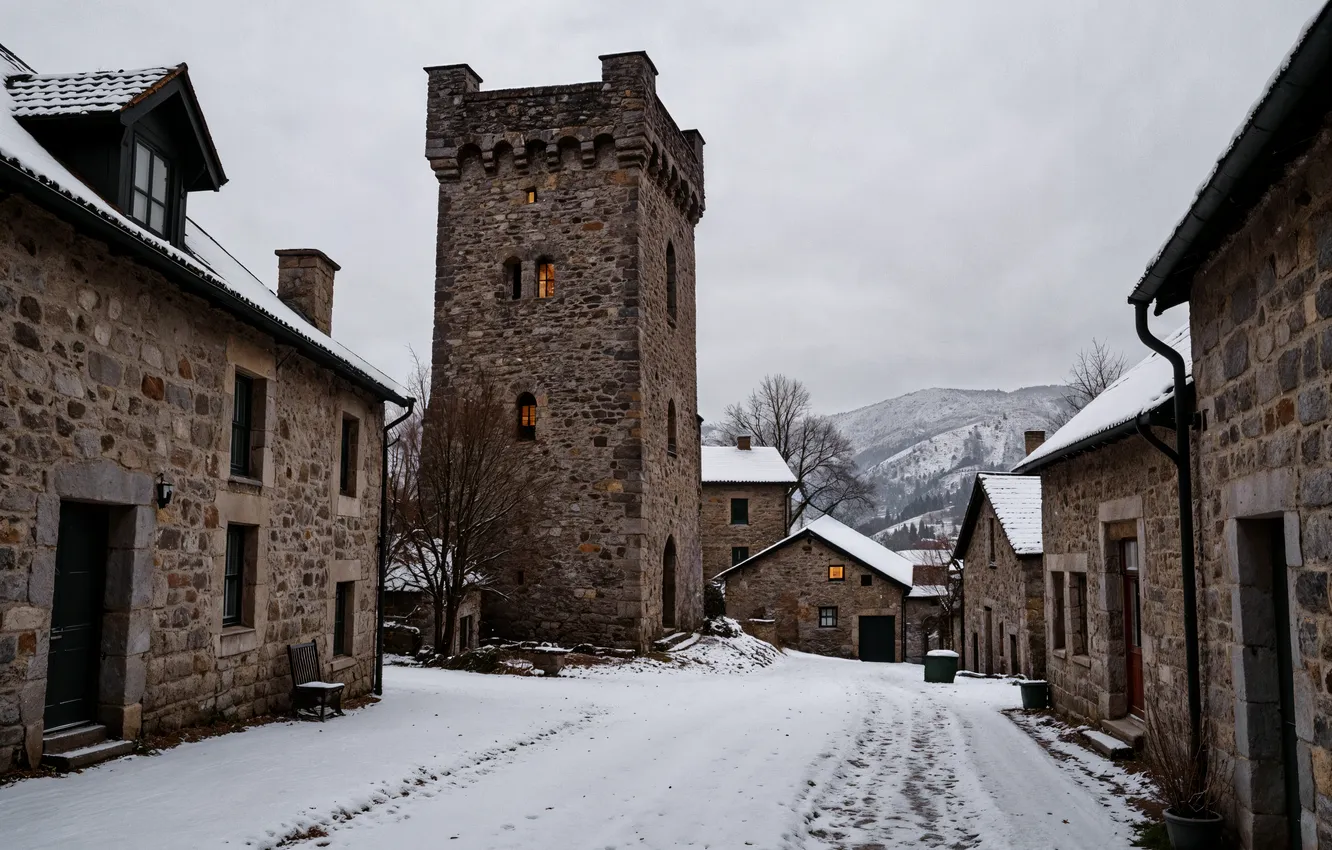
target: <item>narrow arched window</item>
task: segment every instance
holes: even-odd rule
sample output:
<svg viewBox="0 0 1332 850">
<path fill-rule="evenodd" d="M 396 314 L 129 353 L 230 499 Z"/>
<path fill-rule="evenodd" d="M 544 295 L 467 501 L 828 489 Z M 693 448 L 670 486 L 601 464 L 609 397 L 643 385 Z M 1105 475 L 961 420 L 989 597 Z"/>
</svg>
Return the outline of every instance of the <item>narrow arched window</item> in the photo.
<svg viewBox="0 0 1332 850">
<path fill-rule="evenodd" d="M 537 298 L 549 298 L 555 295 L 555 268 L 553 262 L 547 258 L 542 258 L 537 261 Z"/>
<path fill-rule="evenodd" d="M 509 258 L 503 265 L 504 279 L 509 290 L 511 299 L 518 300 L 522 297 L 522 269 L 521 262 L 516 258 Z"/>
<path fill-rule="evenodd" d="M 674 456 L 677 454 L 677 422 L 676 409 L 673 400 L 668 403 L 667 442 L 667 450 L 669 455 Z"/>
<path fill-rule="evenodd" d="M 536 439 L 536 430 L 537 410 L 536 401 L 533 395 L 529 393 L 522 393 L 517 400 L 517 414 L 518 418 L 517 439 L 525 441 L 531 441 Z"/>
<path fill-rule="evenodd" d="M 677 315 L 677 276 L 675 251 L 672 243 L 668 242 L 666 249 L 666 293 L 668 316 L 673 323 L 676 319 Z"/>
</svg>

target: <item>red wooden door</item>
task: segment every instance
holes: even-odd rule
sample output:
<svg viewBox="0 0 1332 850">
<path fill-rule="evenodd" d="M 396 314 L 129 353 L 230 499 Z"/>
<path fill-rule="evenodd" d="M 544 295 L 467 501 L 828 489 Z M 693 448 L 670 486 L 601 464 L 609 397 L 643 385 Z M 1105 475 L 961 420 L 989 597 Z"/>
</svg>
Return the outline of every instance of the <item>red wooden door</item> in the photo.
<svg viewBox="0 0 1332 850">
<path fill-rule="evenodd" d="M 1123 603 L 1124 638 L 1126 669 L 1126 694 L 1129 713 L 1142 717 L 1144 708 L 1142 657 L 1141 647 L 1142 643 L 1140 592 L 1137 540 L 1121 540 L 1121 562 L 1124 566 L 1123 579 L 1124 598 Z"/>
</svg>

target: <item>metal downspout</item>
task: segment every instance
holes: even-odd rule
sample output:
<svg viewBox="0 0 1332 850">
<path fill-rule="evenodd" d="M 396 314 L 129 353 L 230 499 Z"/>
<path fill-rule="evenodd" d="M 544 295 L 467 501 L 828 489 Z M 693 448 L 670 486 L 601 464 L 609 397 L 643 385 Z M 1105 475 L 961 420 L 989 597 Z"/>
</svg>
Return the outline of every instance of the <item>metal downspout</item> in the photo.
<svg viewBox="0 0 1332 850">
<path fill-rule="evenodd" d="M 375 664 L 373 692 L 377 697 L 383 694 L 384 621 L 384 585 L 386 577 L 387 563 L 386 543 L 388 530 L 387 503 L 388 451 L 391 444 L 388 438 L 391 430 L 411 416 L 414 410 L 415 400 L 409 398 L 406 410 L 399 418 L 384 426 L 381 442 L 381 476 L 380 487 L 381 493 L 378 544 L 378 577 L 376 603 Z"/>
<path fill-rule="evenodd" d="M 1190 753 L 1200 754 L 1201 732 L 1201 691 L 1198 634 L 1190 446 L 1189 430 L 1191 423 L 1192 404 L 1183 357 L 1163 341 L 1153 336 L 1148 326 L 1148 301 L 1134 301 L 1137 336 L 1146 346 L 1166 359 L 1172 366 L 1174 378 L 1174 422 L 1176 444 L 1173 456 L 1166 454 L 1177 467 L 1181 566 L 1184 601 L 1184 628 L 1190 728 Z"/>
</svg>

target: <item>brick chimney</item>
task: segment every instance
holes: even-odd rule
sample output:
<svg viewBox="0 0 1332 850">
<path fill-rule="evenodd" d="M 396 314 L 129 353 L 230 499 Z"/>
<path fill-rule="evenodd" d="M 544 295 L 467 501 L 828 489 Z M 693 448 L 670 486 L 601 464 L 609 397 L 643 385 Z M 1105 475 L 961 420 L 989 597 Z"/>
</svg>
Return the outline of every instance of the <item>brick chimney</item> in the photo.
<svg viewBox="0 0 1332 850">
<path fill-rule="evenodd" d="M 1024 432 L 1026 454 L 1029 455 L 1042 445 L 1045 441 L 1047 433 L 1043 430 L 1029 430 Z"/>
<path fill-rule="evenodd" d="M 747 451 L 751 450 L 751 437 L 748 435 L 737 436 L 737 449 Z"/>
<path fill-rule="evenodd" d="M 322 333 L 331 335 L 331 323 L 334 289 L 334 275 L 341 267 L 319 249 L 282 249 L 275 252 L 278 258 L 278 297 Z"/>
</svg>

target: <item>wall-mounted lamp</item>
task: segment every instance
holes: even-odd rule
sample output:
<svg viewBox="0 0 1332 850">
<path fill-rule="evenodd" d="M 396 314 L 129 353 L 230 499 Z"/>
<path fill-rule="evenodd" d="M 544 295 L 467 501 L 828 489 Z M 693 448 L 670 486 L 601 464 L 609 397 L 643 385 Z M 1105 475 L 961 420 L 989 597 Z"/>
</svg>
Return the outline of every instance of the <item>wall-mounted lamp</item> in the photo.
<svg viewBox="0 0 1332 850">
<path fill-rule="evenodd" d="M 174 485 L 165 479 L 164 473 L 159 473 L 158 479 L 156 485 L 156 500 L 159 508 L 164 509 L 171 503 L 174 492 Z"/>
</svg>

